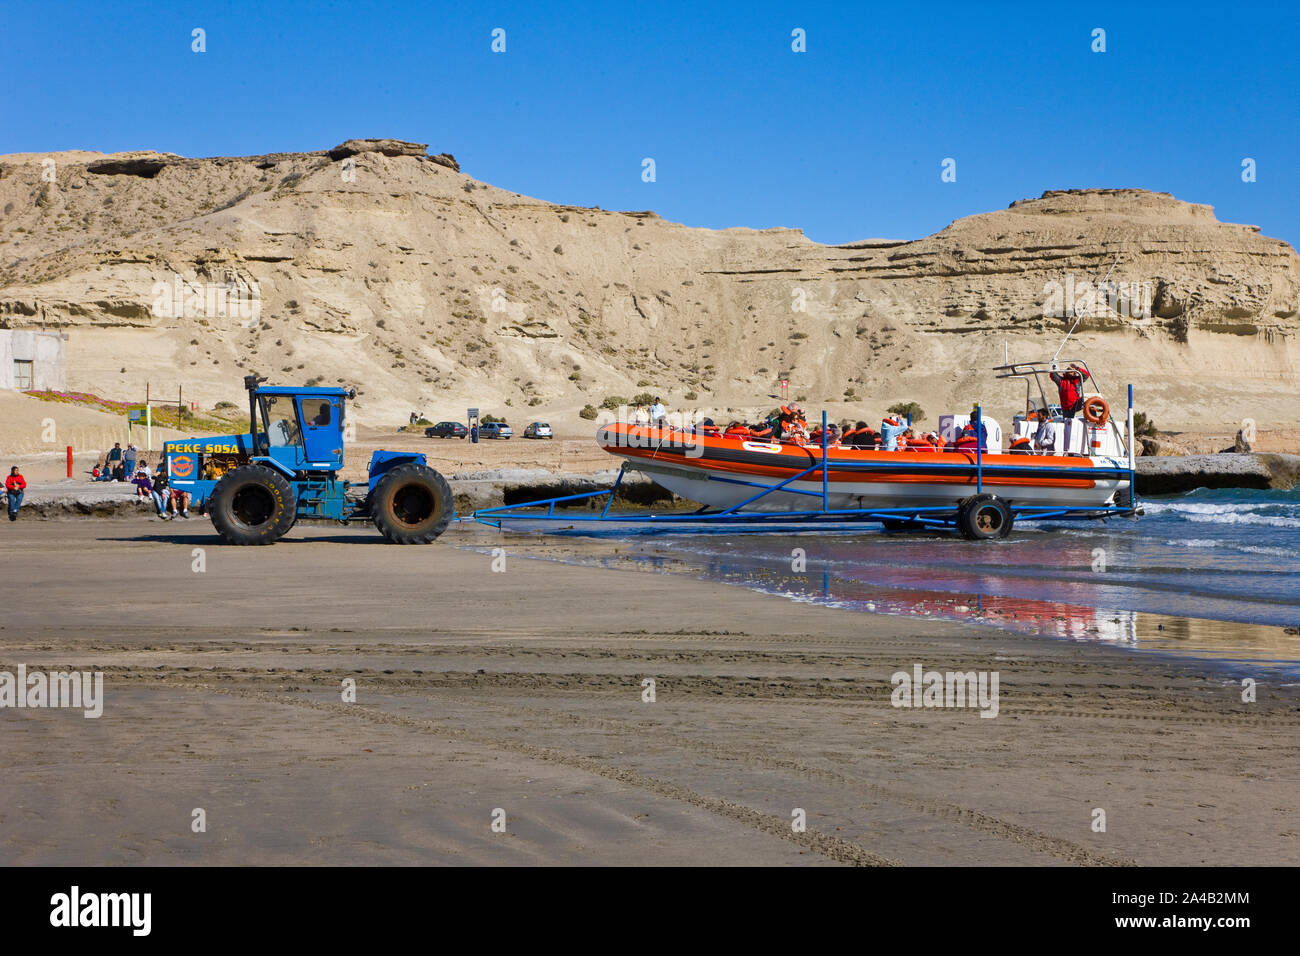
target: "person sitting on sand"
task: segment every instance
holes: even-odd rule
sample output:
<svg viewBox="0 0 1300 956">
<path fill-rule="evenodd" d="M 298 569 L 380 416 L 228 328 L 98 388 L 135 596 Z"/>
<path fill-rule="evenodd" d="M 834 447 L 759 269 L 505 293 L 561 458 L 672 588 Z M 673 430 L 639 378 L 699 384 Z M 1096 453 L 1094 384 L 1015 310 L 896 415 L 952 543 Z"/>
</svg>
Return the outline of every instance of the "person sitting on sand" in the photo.
<svg viewBox="0 0 1300 956">
<path fill-rule="evenodd" d="M 13 466 L 9 475 L 5 481 L 5 488 L 8 498 L 8 517 L 11 522 L 16 520 L 27 486 L 25 479 L 21 474 L 17 466 Z"/>
<path fill-rule="evenodd" d="M 131 481 L 137 487 L 137 498 L 144 499 L 152 497 L 153 488 L 151 478 L 139 469 Z"/>
<path fill-rule="evenodd" d="M 169 480 L 166 467 L 166 458 L 160 464 L 157 474 L 152 478 L 152 487 L 151 496 L 159 517 L 166 520 L 167 516 L 166 507 L 170 497 L 169 490 Z"/>
</svg>

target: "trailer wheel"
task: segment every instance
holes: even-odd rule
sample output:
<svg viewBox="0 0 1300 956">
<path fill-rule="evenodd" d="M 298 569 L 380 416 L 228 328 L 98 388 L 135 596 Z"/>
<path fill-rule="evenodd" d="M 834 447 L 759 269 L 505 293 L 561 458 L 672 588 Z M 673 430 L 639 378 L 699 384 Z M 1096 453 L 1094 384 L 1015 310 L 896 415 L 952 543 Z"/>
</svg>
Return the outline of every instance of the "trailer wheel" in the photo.
<svg viewBox="0 0 1300 956">
<path fill-rule="evenodd" d="M 269 545 L 279 539 L 295 524 L 297 516 L 296 494 L 287 480 L 278 471 L 262 465 L 244 465 L 231 470 L 219 480 L 206 506 L 214 527 L 227 543 L 237 545 Z"/>
<path fill-rule="evenodd" d="M 992 494 L 980 494 L 964 500 L 958 510 L 957 525 L 963 536 L 971 540 L 988 540 L 1006 537 L 1011 531 L 1014 519 L 1010 507 L 1006 501 Z"/>
<path fill-rule="evenodd" d="M 405 464 L 394 467 L 381 478 L 369 497 L 369 512 L 376 526 L 389 542 L 400 544 L 423 544 L 432 542 L 446 529 L 453 515 L 453 498 L 447 482 L 436 470 L 420 464 Z"/>
</svg>

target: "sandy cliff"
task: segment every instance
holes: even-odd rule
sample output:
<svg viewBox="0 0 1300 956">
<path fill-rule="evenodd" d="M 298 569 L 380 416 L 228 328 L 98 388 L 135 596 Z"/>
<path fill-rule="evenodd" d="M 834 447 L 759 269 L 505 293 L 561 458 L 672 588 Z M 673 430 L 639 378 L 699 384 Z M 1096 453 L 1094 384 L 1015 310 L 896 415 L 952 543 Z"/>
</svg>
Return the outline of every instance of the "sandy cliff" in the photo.
<svg viewBox="0 0 1300 956">
<path fill-rule="evenodd" d="M 577 426 L 579 408 L 609 396 L 655 391 L 677 407 L 769 408 L 779 374 L 788 373 L 795 393 L 840 415 L 872 417 L 898 399 L 921 401 L 929 416 L 979 397 L 994 408 L 1023 393 L 986 375 L 1008 347 L 1013 360 L 1050 356 L 1071 319 L 1055 316 L 1050 283 L 1095 281 L 1109 270 L 1126 297 L 1090 311 L 1068 353 L 1085 354 L 1114 399 L 1127 381 L 1162 426 L 1218 428 L 1252 416 L 1261 428 L 1297 425 L 1299 267 L 1294 249 L 1247 226 L 1219 223 L 1211 208 L 1140 190 L 1056 191 L 954 224 L 916 241 L 819 246 L 795 230 L 697 229 L 665 221 L 651 212 L 619 212 L 555 205 L 475 181 L 448 155 L 429 156 L 423 145 L 372 139 L 316 153 L 198 159 L 148 152 L 107 155 L 80 152 L 0 157 L 0 327 L 58 327 L 69 331 L 69 387 L 131 397 L 144 387 L 201 401 L 239 400 L 239 377 L 250 367 L 280 382 L 344 383 L 358 387 L 362 422 L 402 420 L 414 408 L 433 418 L 460 416 L 468 404 L 524 421 L 540 416 Z"/>
</svg>

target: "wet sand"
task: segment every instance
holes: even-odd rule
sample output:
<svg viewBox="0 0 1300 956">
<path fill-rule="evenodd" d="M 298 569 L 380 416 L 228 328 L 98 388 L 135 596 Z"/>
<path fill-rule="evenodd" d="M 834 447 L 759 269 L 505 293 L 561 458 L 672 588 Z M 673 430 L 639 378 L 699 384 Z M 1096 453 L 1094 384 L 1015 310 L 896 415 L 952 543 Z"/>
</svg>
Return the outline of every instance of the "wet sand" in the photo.
<svg viewBox="0 0 1300 956">
<path fill-rule="evenodd" d="M 558 545 L 460 526 L 429 548 L 390 547 L 373 530 L 301 525 L 273 548 L 224 548 L 202 518 L 186 524 L 133 519 L 5 522 L 0 669 L 102 669 L 106 702 L 98 721 L 69 710 L 0 710 L 0 863 L 395 864 L 1213 864 L 1294 864 L 1300 857 L 1296 740 L 1300 730 L 1300 690 L 1260 684 L 1257 703 L 1242 703 L 1240 686 L 1211 671 L 1110 648 L 1037 639 L 978 625 L 873 615 L 820 607 L 683 576 L 532 560 Z M 894 708 L 890 676 L 917 663 L 926 670 L 997 671 L 1001 698 L 996 719 L 969 708 Z M 206 811 L 207 832 L 191 832 L 193 809 Z M 340 699 L 343 680 L 356 680 L 356 703 Z M 795 808 L 806 810 L 807 832 L 791 829 Z M 1106 810 L 1106 832 L 1093 831 L 1094 809 Z M 655 702 L 643 701 L 643 679 L 655 681 Z M 505 833 L 492 831 L 495 810 L 505 811 Z M 620 547 L 564 541 L 563 549 Z"/>
</svg>

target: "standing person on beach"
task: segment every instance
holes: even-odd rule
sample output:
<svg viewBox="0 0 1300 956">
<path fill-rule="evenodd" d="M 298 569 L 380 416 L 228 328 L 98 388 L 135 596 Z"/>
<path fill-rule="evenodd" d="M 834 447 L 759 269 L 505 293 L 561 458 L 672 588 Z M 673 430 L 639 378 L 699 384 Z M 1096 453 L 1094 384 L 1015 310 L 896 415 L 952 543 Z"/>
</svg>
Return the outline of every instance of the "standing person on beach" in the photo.
<svg viewBox="0 0 1300 956">
<path fill-rule="evenodd" d="M 5 488 L 8 495 L 8 517 L 10 521 L 16 521 L 17 516 L 27 485 L 17 466 L 13 466 L 10 473 L 5 482 Z"/>
<path fill-rule="evenodd" d="M 106 460 L 105 471 L 111 475 L 117 465 L 121 462 L 123 455 L 123 451 L 119 443 L 115 443 L 112 449 L 106 454 Z"/>
<path fill-rule="evenodd" d="M 123 463 L 123 468 L 126 480 L 129 481 L 134 478 L 136 469 L 137 451 L 136 444 L 130 443 L 122 455 Z"/>
<path fill-rule="evenodd" d="M 471 427 L 470 432 L 471 443 L 479 443 L 479 429 L 476 421 Z"/>
</svg>

